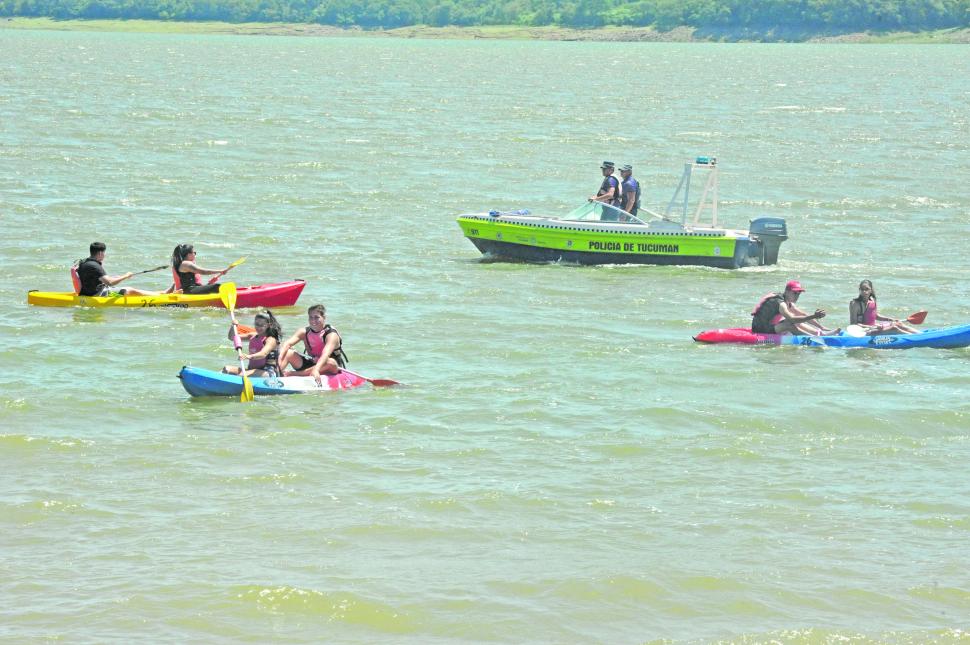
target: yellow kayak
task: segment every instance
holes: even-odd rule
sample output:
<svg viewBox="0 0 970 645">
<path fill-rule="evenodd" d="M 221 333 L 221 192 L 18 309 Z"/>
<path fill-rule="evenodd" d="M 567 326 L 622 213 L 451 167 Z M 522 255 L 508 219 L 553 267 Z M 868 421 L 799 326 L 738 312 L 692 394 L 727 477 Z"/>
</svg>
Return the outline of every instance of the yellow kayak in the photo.
<svg viewBox="0 0 970 645">
<path fill-rule="evenodd" d="M 27 303 L 31 305 L 54 307 L 92 307 L 97 308 L 120 307 L 175 307 L 179 308 L 198 307 L 214 307 L 221 306 L 219 293 L 194 295 L 180 294 L 145 295 L 133 296 L 123 295 L 99 297 L 95 296 L 81 296 L 73 293 L 29 291 L 27 295 Z"/>
</svg>

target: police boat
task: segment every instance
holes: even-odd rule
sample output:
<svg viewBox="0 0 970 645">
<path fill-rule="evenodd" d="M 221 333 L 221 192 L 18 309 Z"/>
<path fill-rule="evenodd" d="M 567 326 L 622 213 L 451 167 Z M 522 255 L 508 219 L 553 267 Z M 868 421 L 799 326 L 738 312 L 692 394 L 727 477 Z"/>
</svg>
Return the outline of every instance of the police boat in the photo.
<svg viewBox="0 0 970 645">
<path fill-rule="evenodd" d="M 611 205 L 591 201 L 561 217 L 532 215 L 528 210 L 459 215 L 457 221 L 463 233 L 487 258 L 533 262 L 559 262 L 585 265 L 618 264 L 695 265 L 730 269 L 776 264 L 781 243 L 788 239 L 785 219 L 771 217 L 761 217 L 750 221 L 748 231 L 718 227 L 718 165 L 715 157 L 698 157 L 685 164 L 680 182 L 663 215 L 641 208 L 637 217 Z M 706 171 L 708 175 L 697 207 L 689 218 L 689 196 L 692 177 L 696 171 Z M 710 212 L 709 223 L 700 221 L 706 212 Z"/>
</svg>

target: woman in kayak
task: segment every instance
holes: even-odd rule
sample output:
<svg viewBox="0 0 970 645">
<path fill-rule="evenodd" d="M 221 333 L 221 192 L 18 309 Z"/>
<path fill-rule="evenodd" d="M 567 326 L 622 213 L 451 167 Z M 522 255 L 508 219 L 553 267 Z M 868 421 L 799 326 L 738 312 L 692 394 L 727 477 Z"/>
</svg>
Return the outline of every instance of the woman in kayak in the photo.
<svg viewBox="0 0 970 645">
<path fill-rule="evenodd" d="M 225 274 L 231 267 L 220 270 L 207 269 L 195 264 L 196 253 L 192 244 L 181 244 L 174 248 L 172 259 L 172 265 L 176 280 L 176 287 L 186 294 L 201 294 L 218 293 L 220 284 L 216 283 L 200 285 L 198 275 L 214 275 L 219 277 Z"/>
<path fill-rule="evenodd" d="M 338 374 L 341 368 L 346 367 L 347 358 L 342 348 L 342 340 L 337 330 L 326 323 L 326 309 L 321 303 L 308 308 L 308 326 L 296 332 L 281 346 L 279 363 L 281 368 L 292 367 L 292 371 L 287 372 L 286 376 L 312 376 L 318 385 L 322 383 L 321 374 Z M 306 353 L 294 352 L 291 347 L 303 341 Z"/>
<path fill-rule="evenodd" d="M 279 376 L 278 359 L 282 332 L 280 324 L 270 310 L 255 314 L 254 323 L 255 331 L 240 334 L 240 340 L 249 340 L 248 353 L 242 356 L 249 361 L 246 375 L 273 378 Z M 223 373 L 232 374 L 239 374 L 241 368 L 237 365 L 228 365 L 223 368 Z M 233 340 L 237 324 L 234 318 L 234 324 L 230 327 L 228 337 Z"/>
<path fill-rule="evenodd" d="M 876 296 L 872 282 L 865 278 L 859 285 L 859 295 L 849 303 L 849 324 L 862 326 L 868 335 L 897 334 L 905 334 L 918 333 L 918 330 L 902 321 L 878 314 Z"/>
<path fill-rule="evenodd" d="M 834 335 L 840 333 L 840 329 L 831 330 L 821 325 L 818 321 L 826 315 L 825 309 L 816 309 L 814 313 L 809 314 L 799 309 L 796 304 L 800 294 L 805 291 L 797 280 L 789 280 L 782 294 L 770 293 L 764 296 L 752 312 L 752 333 L 766 333 L 802 335 Z"/>
</svg>

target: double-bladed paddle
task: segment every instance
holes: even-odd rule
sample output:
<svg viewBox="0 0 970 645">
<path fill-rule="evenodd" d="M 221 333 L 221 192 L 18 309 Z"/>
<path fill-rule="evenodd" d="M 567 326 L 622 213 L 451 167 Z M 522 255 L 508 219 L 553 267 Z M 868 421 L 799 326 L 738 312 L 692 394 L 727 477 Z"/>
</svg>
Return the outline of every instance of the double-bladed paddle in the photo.
<svg viewBox="0 0 970 645">
<path fill-rule="evenodd" d="M 239 359 L 243 388 L 240 397 L 240 402 L 250 402 L 254 401 L 254 393 L 252 384 L 247 375 L 243 357 L 242 346 L 234 314 L 234 308 L 236 303 L 237 293 L 235 283 L 225 283 L 220 285 L 219 294 L 224 305 L 229 311 L 233 326 L 233 341 Z"/>
</svg>

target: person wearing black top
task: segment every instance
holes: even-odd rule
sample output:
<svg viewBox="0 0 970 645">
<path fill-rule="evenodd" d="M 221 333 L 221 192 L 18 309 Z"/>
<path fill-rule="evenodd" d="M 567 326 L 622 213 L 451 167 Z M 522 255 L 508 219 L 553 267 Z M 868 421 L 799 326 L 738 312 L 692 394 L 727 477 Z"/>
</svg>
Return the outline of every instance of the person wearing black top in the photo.
<svg viewBox="0 0 970 645">
<path fill-rule="evenodd" d="M 86 296 L 141 295 L 160 295 L 159 291 L 148 291 L 131 288 L 120 289 L 116 292 L 111 288 L 135 275 L 130 272 L 116 276 L 108 276 L 103 267 L 103 262 L 106 252 L 106 245 L 101 242 L 93 242 L 89 247 L 90 257 L 80 262 L 77 267 L 77 272 L 80 283 L 79 295 Z"/>
<path fill-rule="evenodd" d="M 219 270 L 203 268 L 195 263 L 196 255 L 193 244 L 181 244 L 174 248 L 172 259 L 172 266 L 177 278 L 176 287 L 186 294 L 201 294 L 218 293 L 220 288 L 218 283 L 201 285 L 198 278 L 199 275 L 214 275 L 218 277 L 224 275 L 231 267 Z"/>
</svg>

